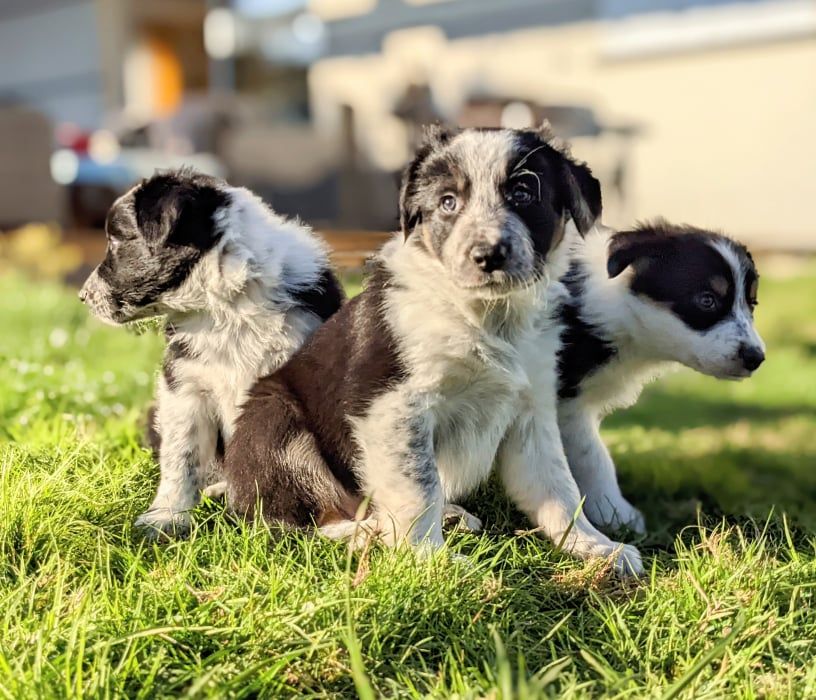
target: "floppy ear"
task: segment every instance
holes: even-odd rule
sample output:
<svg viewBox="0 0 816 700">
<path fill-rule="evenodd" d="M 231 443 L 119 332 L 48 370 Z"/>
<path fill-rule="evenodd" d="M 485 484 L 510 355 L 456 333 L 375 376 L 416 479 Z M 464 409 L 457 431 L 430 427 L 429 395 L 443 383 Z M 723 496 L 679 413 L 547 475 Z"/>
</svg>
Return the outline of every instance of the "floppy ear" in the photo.
<svg viewBox="0 0 816 700">
<path fill-rule="evenodd" d="M 167 236 L 167 242 L 171 244 L 194 247 L 200 249 L 209 249 L 218 235 L 215 229 L 215 223 L 214 216 L 216 211 L 227 204 L 227 195 L 209 186 L 189 185 L 183 185 L 176 190 L 175 194 L 176 200 L 175 204 L 176 218 Z"/>
<path fill-rule="evenodd" d="M 227 195 L 213 187 L 192 182 L 183 170 L 175 174 L 159 174 L 143 182 L 136 193 L 134 203 L 137 222 L 149 246 L 156 248 L 165 245 L 192 247 L 204 250 L 211 246 L 216 235 L 213 217 L 217 209 L 228 204 Z"/>
<path fill-rule="evenodd" d="M 582 236 L 588 232 L 602 213 L 602 199 L 600 183 L 593 175 L 589 167 L 585 164 L 576 162 L 565 156 L 564 161 L 564 177 L 566 185 L 567 205 L 576 226 Z"/>
<path fill-rule="evenodd" d="M 422 139 L 414 157 L 403 173 L 400 191 L 400 224 L 404 237 L 407 238 L 414 229 L 421 221 L 421 213 L 416 201 L 418 176 L 422 165 L 429 156 L 450 141 L 454 134 L 453 130 L 440 124 L 432 124 L 424 128 Z"/>
<path fill-rule="evenodd" d="M 651 258 L 660 255 L 661 248 L 660 244 L 661 238 L 654 231 L 641 229 L 635 232 L 621 232 L 614 235 L 610 241 L 607 262 L 607 271 L 610 278 L 614 278 L 621 274 L 627 267 L 645 258 Z"/>
</svg>

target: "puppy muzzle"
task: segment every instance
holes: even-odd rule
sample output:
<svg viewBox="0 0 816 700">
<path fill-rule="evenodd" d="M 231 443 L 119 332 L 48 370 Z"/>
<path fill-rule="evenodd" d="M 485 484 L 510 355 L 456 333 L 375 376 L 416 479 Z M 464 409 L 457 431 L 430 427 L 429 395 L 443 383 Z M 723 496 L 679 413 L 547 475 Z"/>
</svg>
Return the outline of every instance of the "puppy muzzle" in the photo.
<svg viewBox="0 0 816 700">
<path fill-rule="evenodd" d="M 97 270 L 94 270 L 83 285 L 78 295 L 81 302 L 85 304 L 98 319 L 113 326 L 123 322 L 117 318 L 117 308 L 112 299 L 109 287 L 100 277 Z"/>
</svg>

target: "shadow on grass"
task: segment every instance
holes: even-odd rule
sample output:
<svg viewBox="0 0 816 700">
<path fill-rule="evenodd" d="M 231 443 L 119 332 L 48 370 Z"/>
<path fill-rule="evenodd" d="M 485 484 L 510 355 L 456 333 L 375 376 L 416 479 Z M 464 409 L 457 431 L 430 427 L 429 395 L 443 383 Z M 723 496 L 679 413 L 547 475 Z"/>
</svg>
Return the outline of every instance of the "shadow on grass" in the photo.
<svg viewBox="0 0 816 700">
<path fill-rule="evenodd" d="M 743 449 L 729 447 L 703 454 L 677 454 L 660 447 L 616 456 L 622 492 L 646 516 L 648 532 L 645 538 L 639 538 L 633 533 L 608 533 L 620 536 L 621 541 L 637 544 L 645 554 L 673 553 L 678 535 L 686 542 L 688 532 L 694 532 L 698 525 L 745 525 L 765 522 L 770 517 L 777 523 L 786 518 L 798 542 L 804 543 L 816 533 L 816 465 L 813 454 L 795 450 L 765 449 L 753 446 Z M 518 530 L 530 529 L 531 525 L 506 497 L 497 477 L 492 479 L 462 504 L 484 521 L 488 535 L 504 539 Z"/>
<path fill-rule="evenodd" d="M 648 429 L 659 429 L 672 432 L 701 427 L 720 427 L 740 421 L 749 421 L 754 424 L 771 423 L 789 418 L 802 417 L 816 420 L 816 409 L 812 404 L 798 403 L 779 405 L 763 405 L 756 403 L 738 403 L 726 396 L 719 398 L 706 398 L 696 394 L 683 394 L 673 390 L 653 387 L 649 389 L 640 402 L 628 410 L 617 412 L 604 422 L 604 428 L 620 428 L 637 426 Z"/>
</svg>

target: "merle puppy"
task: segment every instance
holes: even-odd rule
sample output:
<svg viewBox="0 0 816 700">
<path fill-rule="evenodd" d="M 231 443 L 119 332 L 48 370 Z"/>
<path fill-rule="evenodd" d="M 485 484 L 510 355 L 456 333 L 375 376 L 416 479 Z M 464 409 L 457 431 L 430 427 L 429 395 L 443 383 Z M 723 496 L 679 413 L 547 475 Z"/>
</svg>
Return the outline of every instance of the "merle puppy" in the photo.
<svg viewBox="0 0 816 700">
<path fill-rule="evenodd" d="M 600 420 L 614 409 L 635 403 L 645 383 L 677 363 L 718 378 L 737 379 L 750 376 L 764 360 L 764 345 L 753 324 L 753 311 L 757 303 L 758 276 L 748 249 L 728 238 L 710 231 L 659 221 L 620 233 L 602 229 L 575 241 L 569 273 L 563 279 L 567 292 L 556 318 L 561 330 L 562 347 L 559 353 L 559 425 L 570 468 L 585 499 L 584 511 L 595 525 L 615 528 L 625 526 L 642 533 L 645 528 L 643 517 L 620 493 L 613 461 L 599 434 Z"/>
<path fill-rule="evenodd" d="M 248 390 L 257 379 L 281 366 L 324 320 L 340 307 L 344 296 L 331 270 L 325 246 L 308 228 L 278 216 L 247 189 L 231 187 L 220 180 L 188 170 L 161 173 L 142 182 L 116 201 L 106 218 L 107 256 L 85 282 L 79 296 L 100 319 L 115 325 L 166 314 L 167 349 L 157 387 L 157 404 L 152 427 L 159 439 L 161 482 L 151 507 L 135 522 L 151 536 L 183 532 L 189 526 L 189 511 L 197 504 L 201 490 L 218 478 L 220 452 L 232 433 L 234 422 Z"/>
<path fill-rule="evenodd" d="M 404 176 L 400 200 L 402 231 L 380 252 L 366 289 L 319 329 L 282 369 L 260 381 L 252 390 L 226 451 L 224 466 L 228 506 L 240 513 L 252 516 L 258 504 L 265 519 L 304 526 L 314 523 L 333 536 L 353 534 L 355 513 L 366 495 L 372 500 L 364 523 L 390 544 L 408 543 L 426 551 L 443 545 L 442 524 L 445 503 L 468 494 L 497 467 L 510 496 L 544 534 L 579 557 L 613 557 L 617 571 L 627 574 L 643 570 L 638 551 L 603 536 L 580 512 L 580 496 L 561 446 L 556 415 L 556 334 L 551 347 L 541 348 L 536 320 L 550 281 L 566 271 L 565 229 L 587 232 L 601 211 L 600 187 L 590 170 L 550 145 L 545 134 L 533 131 L 467 129 L 460 132 L 431 129 Z"/>
</svg>

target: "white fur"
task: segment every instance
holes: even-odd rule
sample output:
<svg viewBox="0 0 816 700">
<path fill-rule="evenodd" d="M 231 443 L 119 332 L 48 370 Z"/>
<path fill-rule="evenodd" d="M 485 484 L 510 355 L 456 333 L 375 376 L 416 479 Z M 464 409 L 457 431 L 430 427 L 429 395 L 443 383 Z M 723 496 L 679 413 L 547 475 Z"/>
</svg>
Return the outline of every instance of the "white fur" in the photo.
<svg viewBox="0 0 816 700">
<path fill-rule="evenodd" d="M 283 288 L 313 286 L 328 266 L 326 248 L 306 227 L 276 215 L 260 199 L 245 189 L 230 188 L 231 204 L 215 214 L 222 236 L 217 246 L 200 260 L 179 288 L 163 295 L 159 302 L 174 332 L 171 342 L 185 343 L 192 357 L 173 362 L 174 388 L 170 388 L 160 374 L 157 389 L 157 426 L 162 438 L 160 454 L 161 482 L 149 510 L 135 521 L 152 535 L 184 529 L 189 525 L 189 511 L 199 502 L 201 491 L 221 478 L 215 455 L 218 432 L 228 441 L 241 406 L 254 381 L 284 364 L 321 322 L 317 316 L 293 304 Z"/>
</svg>

